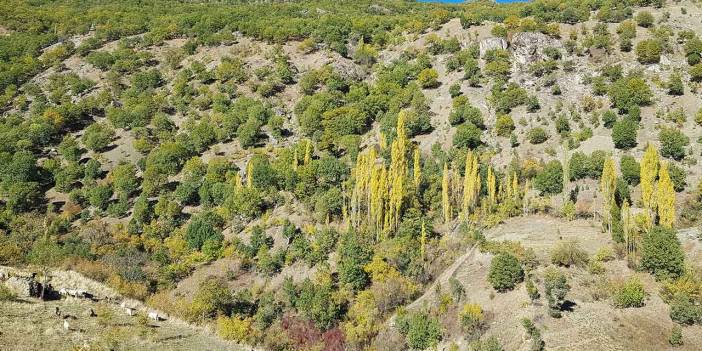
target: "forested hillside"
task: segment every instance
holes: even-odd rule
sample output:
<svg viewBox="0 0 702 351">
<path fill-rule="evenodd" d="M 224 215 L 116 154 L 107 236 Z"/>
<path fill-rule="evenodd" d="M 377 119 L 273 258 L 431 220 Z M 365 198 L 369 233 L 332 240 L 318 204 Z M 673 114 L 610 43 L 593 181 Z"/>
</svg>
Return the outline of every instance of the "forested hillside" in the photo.
<svg viewBox="0 0 702 351">
<path fill-rule="evenodd" d="M 696 0 L 545 0 L 499 5 L 489 1 L 450 5 L 409 1 L 143 1 L 4 0 L 0 10 L 0 264 L 34 271 L 39 282 L 59 284 L 62 271 L 75 271 L 114 290 L 122 298 L 136 299 L 178 323 L 136 316 L 77 320 L 67 331 L 38 333 L 79 349 L 152 348 L 195 349 L 226 348 L 227 341 L 263 350 L 623 350 L 702 349 L 702 245 L 698 228 L 702 213 L 702 9 Z M 19 344 L 23 319 L 42 320 L 40 309 L 23 302 L 43 303 L 15 291 L 0 270 L 0 305 L 12 312 L 10 331 L 0 333 L 0 349 L 47 347 L 42 337 Z M 99 309 L 110 316 L 120 310 L 113 304 Z M 101 327 L 122 332 L 99 335 Z"/>
</svg>

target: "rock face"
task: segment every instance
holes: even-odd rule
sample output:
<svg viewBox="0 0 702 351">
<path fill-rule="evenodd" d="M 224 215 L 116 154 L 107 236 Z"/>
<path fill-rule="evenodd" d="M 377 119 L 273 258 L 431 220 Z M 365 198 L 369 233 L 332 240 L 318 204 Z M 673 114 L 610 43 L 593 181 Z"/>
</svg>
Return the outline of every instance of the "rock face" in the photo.
<svg viewBox="0 0 702 351">
<path fill-rule="evenodd" d="M 40 296 L 41 292 L 41 284 L 37 282 L 31 277 L 11 276 L 4 284 L 12 291 L 19 296 L 24 297 L 36 297 Z"/>
<path fill-rule="evenodd" d="M 542 33 L 532 32 L 522 32 L 514 34 L 510 47 L 514 57 L 516 64 L 526 65 L 544 59 L 543 49 L 549 47 L 561 49 L 562 45 L 559 41 L 548 36 Z"/>
<path fill-rule="evenodd" d="M 508 44 L 506 40 L 502 38 L 493 37 L 491 38 L 483 39 L 479 44 L 479 49 L 481 58 L 487 52 L 491 50 L 498 49 L 507 49 Z"/>
</svg>

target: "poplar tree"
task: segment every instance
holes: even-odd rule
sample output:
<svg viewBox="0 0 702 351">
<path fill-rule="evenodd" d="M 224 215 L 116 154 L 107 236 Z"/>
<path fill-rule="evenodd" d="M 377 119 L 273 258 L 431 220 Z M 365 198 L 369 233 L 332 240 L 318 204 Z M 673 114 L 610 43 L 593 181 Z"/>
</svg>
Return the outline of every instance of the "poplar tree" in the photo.
<svg viewBox="0 0 702 351">
<path fill-rule="evenodd" d="M 614 204 L 614 198 L 616 186 L 616 172 L 613 159 L 609 156 L 605 161 L 600 181 L 600 190 L 602 194 L 602 209 L 603 221 L 607 227 L 608 232 L 611 234 L 612 224 L 611 211 Z"/>
<path fill-rule="evenodd" d="M 391 181 L 389 205 L 385 229 L 390 230 L 396 229 L 399 223 L 405 191 L 405 179 L 408 173 L 406 156 L 408 143 L 405 124 L 406 112 L 402 111 L 398 114 L 397 125 L 397 136 L 391 146 L 391 161 L 389 173 L 389 178 Z"/>
<path fill-rule="evenodd" d="M 462 211 L 466 219 L 468 218 L 469 212 L 475 205 L 477 202 L 480 191 L 480 186 L 481 184 L 479 172 L 479 166 L 477 156 L 471 151 L 469 151 L 466 156 L 466 162 L 464 175 Z"/>
<path fill-rule="evenodd" d="M 621 212 L 621 220 L 623 233 L 626 246 L 628 260 L 632 263 L 636 261 L 636 257 L 637 239 L 636 233 L 632 227 L 632 221 L 630 207 L 628 200 L 624 200 L 622 205 Z"/>
<path fill-rule="evenodd" d="M 656 201 L 658 212 L 659 224 L 664 227 L 668 228 L 672 228 L 674 224 L 676 214 L 675 207 L 675 192 L 673 184 L 668 171 L 668 163 L 665 162 L 660 165 L 659 179 L 656 196 Z"/>
<path fill-rule="evenodd" d="M 413 160 L 413 177 L 415 188 L 418 189 L 421 181 L 421 172 L 420 155 L 420 151 L 418 147 L 414 149 Z"/>
<path fill-rule="evenodd" d="M 426 247 L 426 241 L 427 237 L 426 232 L 426 228 L 424 220 L 422 220 L 421 234 L 420 241 L 420 253 L 423 261 L 425 259 Z"/>
<path fill-rule="evenodd" d="M 492 206 L 496 204 L 496 178 L 493 172 L 492 167 L 488 167 L 487 180 L 486 178 L 487 183 L 488 191 L 489 206 Z"/>
<path fill-rule="evenodd" d="M 649 229 L 652 224 L 652 216 L 654 208 L 654 183 L 658 174 L 659 158 L 658 152 L 652 144 L 648 144 L 641 162 L 640 171 L 641 197 L 647 220 L 646 225 Z"/>
<path fill-rule="evenodd" d="M 449 194 L 449 172 L 448 168 L 447 163 L 444 163 L 442 182 L 442 206 L 444 221 L 446 223 L 450 222 L 451 218 L 451 212 Z"/>
<path fill-rule="evenodd" d="M 312 143 L 308 140 L 306 140 L 305 152 L 304 159 L 304 165 L 308 165 L 310 163 L 312 155 Z"/>
<path fill-rule="evenodd" d="M 251 188 L 253 184 L 253 163 L 251 158 L 247 164 L 247 175 L 246 173 L 247 179 L 247 188 Z"/>
</svg>

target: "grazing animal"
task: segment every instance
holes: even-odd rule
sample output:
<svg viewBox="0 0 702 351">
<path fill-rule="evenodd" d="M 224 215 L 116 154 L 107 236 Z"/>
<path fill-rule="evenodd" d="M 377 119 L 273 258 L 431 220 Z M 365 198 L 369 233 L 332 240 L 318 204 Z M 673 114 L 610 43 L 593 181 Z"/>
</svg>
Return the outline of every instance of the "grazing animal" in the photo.
<svg viewBox="0 0 702 351">
<path fill-rule="evenodd" d="M 56 306 L 55 309 L 54 313 L 56 317 L 57 316 L 60 317 L 61 315 L 61 314 L 60 310 L 58 306 Z"/>
<path fill-rule="evenodd" d="M 64 320 L 63 322 L 63 326 L 64 330 L 69 330 L 70 328 L 70 326 L 67 320 Z"/>
<path fill-rule="evenodd" d="M 92 308 L 90 308 L 88 314 L 89 317 L 95 317 L 97 316 L 95 312 Z"/>
<path fill-rule="evenodd" d="M 132 316 L 134 316 L 135 312 L 135 310 L 131 308 L 127 307 L 125 309 L 127 315 Z"/>
<path fill-rule="evenodd" d="M 160 321 L 161 319 L 157 312 L 153 311 L 149 312 L 148 313 L 148 318 L 153 320 L 156 321 Z"/>
</svg>

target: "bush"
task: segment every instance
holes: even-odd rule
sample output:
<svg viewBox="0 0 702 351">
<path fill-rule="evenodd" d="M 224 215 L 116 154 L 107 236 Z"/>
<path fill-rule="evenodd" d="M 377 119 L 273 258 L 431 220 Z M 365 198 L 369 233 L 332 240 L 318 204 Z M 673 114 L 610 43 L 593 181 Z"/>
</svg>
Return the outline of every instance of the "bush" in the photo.
<svg viewBox="0 0 702 351">
<path fill-rule="evenodd" d="M 588 261 L 588 256 L 586 252 L 580 248 L 580 246 L 577 241 L 571 240 L 567 241 L 559 241 L 551 252 L 551 262 L 554 264 L 567 267 L 574 266 L 584 267 Z"/>
<path fill-rule="evenodd" d="M 648 28 L 652 26 L 654 22 L 654 18 L 652 14 L 650 12 L 646 11 L 640 11 L 635 17 L 635 19 L 638 25 L 645 28 Z"/>
<path fill-rule="evenodd" d="M 608 110 L 602 114 L 602 120 L 603 124 L 607 129 L 612 128 L 616 121 L 617 121 L 617 117 L 616 113 L 610 110 Z"/>
<path fill-rule="evenodd" d="M 437 320 L 429 316 L 425 313 L 419 312 L 421 313 L 413 313 L 406 315 L 399 315 L 397 321 L 397 325 L 400 332 L 405 336 L 407 344 L 411 349 L 422 350 L 436 346 L 442 337 L 441 326 Z"/>
<path fill-rule="evenodd" d="M 615 289 L 613 296 L 613 303 L 615 307 L 620 308 L 642 307 L 644 305 L 644 301 L 646 294 L 643 285 L 638 278 L 632 277 Z"/>
<path fill-rule="evenodd" d="M 82 141 L 85 146 L 89 149 L 97 152 L 102 150 L 106 148 L 110 143 L 114 137 L 115 133 L 113 129 L 104 123 L 93 123 L 85 129 L 84 135 L 82 137 Z"/>
<path fill-rule="evenodd" d="M 565 297 L 570 290 L 570 285 L 568 284 L 566 276 L 558 269 L 548 269 L 545 275 L 544 280 L 545 295 L 547 299 L 549 310 L 549 316 L 556 318 L 561 318 L 561 310 Z"/>
<path fill-rule="evenodd" d="M 638 184 L 640 180 L 640 165 L 633 156 L 623 155 L 620 161 L 620 168 L 622 175 L 623 179 L 629 184 L 634 186 Z"/>
<path fill-rule="evenodd" d="M 534 188 L 544 194 L 558 194 L 562 192 L 563 188 L 563 169 L 561 163 L 556 160 L 552 160 L 544 167 L 542 171 L 537 174 L 534 180 Z"/>
<path fill-rule="evenodd" d="M 17 297 L 16 294 L 3 284 L 0 284 L 0 301 L 12 301 Z"/>
<path fill-rule="evenodd" d="M 221 232 L 216 229 L 222 221 L 217 215 L 209 212 L 195 217 L 188 226 L 185 235 L 185 239 L 191 249 L 200 250 L 206 242 L 213 241 L 220 244 L 223 240 L 223 236 Z"/>
<path fill-rule="evenodd" d="M 463 306 L 463 309 L 460 314 L 461 325 L 470 337 L 474 337 L 479 332 L 483 325 L 485 319 L 483 311 L 480 305 L 472 303 L 468 303 Z"/>
<path fill-rule="evenodd" d="M 487 280 L 490 282 L 494 289 L 501 292 L 513 289 L 516 285 L 522 281 L 524 277 L 524 273 L 520 263 L 515 256 L 507 253 L 500 253 L 492 259 Z"/>
<path fill-rule="evenodd" d="M 655 275 L 656 279 L 678 278 L 684 271 L 684 255 L 674 230 L 656 226 L 645 236 L 642 242 L 641 255 L 641 268 Z"/>
<path fill-rule="evenodd" d="M 472 123 L 468 122 L 457 127 L 456 132 L 453 138 L 453 143 L 454 147 L 461 148 L 465 148 L 474 149 L 482 145 L 482 131 Z"/>
<path fill-rule="evenodd" d="M 669 336 L 668 340 L 670 344 L 671 345 L 675 347 L 681 346 L 685 343 L 683 341 L 682 328 L 679 327 L 681 326 L 674 326 L 670 336 Z"/>
<path fill-rule="evenodd" d="M 684 95 L 684 85 L 680 74 L 676 73 L 672 75 L 671 75 L 670 79 L 668 83 L 668 94 L 670 95 L 679 96 Z"/>
<path fill-rule="evenodd" d="M 438 76 L 438 72 L 432 68 L 426 68 L 420 72 L 417 77 L 417 80 L 421 87 L 427 89 L 435 88 L 439 86 Z"/>
<path fill-rule="evenodd" d="M 683 132 L 678 129 L 672 128 L 663 128 L 659 133 L 659 140 L 661 144 L 661 155 L 665 157 L 680 160 L 685 156 L 685 148 L 689 143 L 689 139 Z"/>
<path fill-rule="evenodd" d="M 691 77 L 690 79 L 695 82 L 699 82 L 702 81 L 702 63 L 698 63 L 689 69 L 689 73 Z"/>
<path fill-rule="evenodd" d="M 618 108 L 622 112 L 627 112 L 636 106 L 642 106 L 650 104 L 653 95 L 644 78 L 636 75 L 628 75 L 630 76 L 620 78 L 611 85 L 608 90 L 608 94 L 614 107 Z"/>
<path fill-rule="evenodd" d="M 241 319 L 235 316 L 230 317 L 221 316 L 217 318 L 217 333 L 223 340 L 231 340 L 239 343 L 246 342 L 251 332 L 252 323 L 250 319 Z"/>
<path fill-rule="evenodd" d="M 654 39 L 646 39 L 648 40 L 643 40 L 637 44 L 635 51 L 636 51 L 638 61 L 644 64 L 652 64 L 660 62 L 660 58 L 662 50 L 661 44 L 658 40 Z"/>
<path fill-rule="evenodd" d="M 515 128 L 514 122 L 511 116 L 507 115 L 501 115 L 496 119 L 495 129 L 498 136 L 506 137 L 510 135 Z"/>
<path fill-rule="evenodd" d="M 635 147 L 637 144 L 637 134 L 638 124 L 630 119 L 628 118 L 624 118 L 621 120 L 616 122 L 612 130 L 612 139 L 614 144 L 616 148 L 621 149 L 629 149 Z"/>
<path fill-rule="evenodd" d="M 670 303 L 670 317 L 674 322 L 682 324 L 690 325 L 702 323 L 702 306 L 695 303 L 692 298 L 685 294 L 677 294 Z"/>
<path fill-rule="evenodd" d="M 527 137 L 530 143 L 535 145 L 540 144 L 544 142 L 548 139 L 548 135 L 546 131 L 542 128 L 538 127 L 531 129 L 528 133 Z"/>
</svg>

